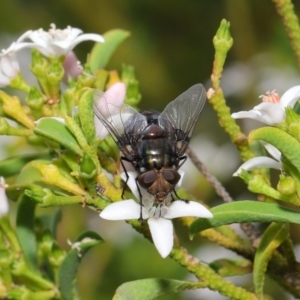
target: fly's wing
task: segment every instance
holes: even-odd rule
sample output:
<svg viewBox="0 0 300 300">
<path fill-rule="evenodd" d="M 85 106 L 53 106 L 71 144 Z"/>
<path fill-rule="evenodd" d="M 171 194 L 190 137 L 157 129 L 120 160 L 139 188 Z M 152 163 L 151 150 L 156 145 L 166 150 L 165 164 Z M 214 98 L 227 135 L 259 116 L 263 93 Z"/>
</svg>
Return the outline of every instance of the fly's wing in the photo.
<svg viewBox="0 0 300 300">
<path fill-rule="evenodd" d="M 204 106 L 206 99 L 206 92 L 202 84 L 196 84 L 183 93 L 179 96 L 173 101 L 169 103 L 159 117 L 159 125 L 165 129 L 169 132 L 169 136 L 171 140 L 175 139 L 177 155 L 180 157 L 184 154 L 188 145 L 195 125 L 197 121 Z"/>
<path fill-rule="evenodd" d="M 147 125 L 146 117 L 130 106 L 126 104 L 122 104 L 121 106 L 115 105 L 115 99 L 108 94 L 105 95 L 103 92 L 98 91 L 94 91 L 94 112 L 95 114 L 111 135 L 125 156 L 131 161 L 133 155 L 132 151 L 135 142 L 141 135 L 141 133 Z"/>
</svg>

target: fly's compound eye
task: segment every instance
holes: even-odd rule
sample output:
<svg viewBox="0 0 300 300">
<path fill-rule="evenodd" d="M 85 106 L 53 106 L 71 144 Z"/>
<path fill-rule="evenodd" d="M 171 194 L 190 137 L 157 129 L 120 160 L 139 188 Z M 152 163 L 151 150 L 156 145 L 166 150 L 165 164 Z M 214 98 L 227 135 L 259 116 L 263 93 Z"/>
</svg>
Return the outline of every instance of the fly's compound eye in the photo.
<svg viewBox="0 0 300 300">
<path fill-rule="evenodd" d="M 149 171 L 142 174 L 138 177 L 138 181 L 141 187 L 145 188 L 146 189 L 150 188 L 155 181 L 156 181 L 157 177 L 156 172 L 154 171 Z"/>
<path fill-rule="evenodd" d="M 180 179 L 180 177 L 181 177 L 179 173 L 175 170 L 169 169 L 171 170 L 165 169 L 167 170 L 163 170 L 163 176 L 165 180 L 169 183 L 174 186 L 177 184 Z"/>
</svg>

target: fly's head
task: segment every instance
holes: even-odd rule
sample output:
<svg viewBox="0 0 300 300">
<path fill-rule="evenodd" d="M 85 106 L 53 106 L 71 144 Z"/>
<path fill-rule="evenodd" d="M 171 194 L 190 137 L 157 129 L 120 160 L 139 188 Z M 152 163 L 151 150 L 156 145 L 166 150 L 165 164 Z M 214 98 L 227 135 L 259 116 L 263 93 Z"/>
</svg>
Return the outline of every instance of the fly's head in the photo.
<svg viewBox="0 0 300 300">
<path fill-rule="evenodd" d="M 138 182 L 141 187 L 146 189 L 148 193 L 149 193 L 155 197 L 155 201 L 159 203 L 164 201 L 168 195 L 174 188 L 179 181 L 181 177 L 177 170 L 169 168 L 168 169 L 156 170 L 147 171 L 143 173 L 138 176 Z"/>
</svg>

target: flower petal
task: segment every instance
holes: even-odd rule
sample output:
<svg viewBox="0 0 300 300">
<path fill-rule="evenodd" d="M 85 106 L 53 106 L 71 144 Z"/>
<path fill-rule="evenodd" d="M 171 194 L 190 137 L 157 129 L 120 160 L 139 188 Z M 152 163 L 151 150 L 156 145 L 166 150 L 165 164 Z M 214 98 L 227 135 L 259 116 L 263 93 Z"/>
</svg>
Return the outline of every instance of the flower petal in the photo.
<svg viewBox="0 0 300 300">
<path fill-rule="evenodd" d="M 282 166 L 281 163 L 271 158 L 267 157 L 256 157 L 247 161 L 241 165 L 238 169 L 233 175 L 233 176 L 237 176 L 241 173 L 242 169 L 249 171 L 250 170 L 257 168 L 271 168 L 278 169 L 280 170 Z"/>
<path fill-rule="evenodd" d="M 173 202 L 172 202 L 168 209 L 167 213 L 164 216 L 165 218 L 170 219 L 181 217 L 188 217 L 188 216 L 192 217 L 213 218 L 213 216 L 211 212 L 205 207 L 199 203 L 194 201 L 185 202 L 185 201 L 178 200 Z"/>
<path fill-rule="evenodd" d="M 70 51 L 66 56 L 64 60 L 63 65 L 64 71 L 65 69 L 64 81 L 67 82 L 68 77 L 70 77 L 77 78 L 82 72 L 82 67 L 79 62 L 77 58 L 77 57 L 73 51 Z"/>
<path fill-rule="evenodd" d="M 95 129 L 96 133 L 96 137 L 100 139 L 101 141 L 105 139 L 108 135 L 109 133 L 106 128 L 101 122 L 95 114 L 94 119 Z"/>
<path fill-rule="evenodd" d="M 4 87 L 8 86 L 10 83 L 11 79 L 6 76 L 0 72 L 0 86 L 1 88 Z"/>
<path fill-rule="evenodd" d="M 258 105 L 254 107 L 254 110 L 258 110 L 261 114 L 261 115 L 264 119 L 264 123 L 270 125 L 281 123 L 282 121 L 285 117 L 285 111 L 281 104 L 279 103 L 275 103 L 263 102 Z"/>
<path fill-rule="evenodd" d="M 262 116 L 260 112 L 256 110 L 252 110 L 248 111 L 242 111 L 235 113 L 231 114 L 232 118 L 237 119 L 241 119 L 245 118 L 252 119 L 259 121 L 263 123 L 266 123 L 264 118 Z"/>
<path fill-rule="evenodd" d="M 157 219 L 149 218 L 148 221 L 149 227 L 152 237 L 153 242 L 156 248 L 160 254 L 163 258 L 167 257 L 170 253 L 173 247 L 173 242 L 174 238 L 173 235 L 173 226 L 172 221 L 161 218 Z"/>
<path fill-rule="evenodd" d="M 295 103 L 300 99 L 300 85 L 296 86 L 295 86 L 287 90 L 282 96 L 280 100 L 280 104 L 284 107 L 285 107 L 289 106 L 294 107 Z"/>
<path fill-rule="evenodd" d="M 131 200 L 127 200 L 116 202 L 115 202 L 109 205 L 100 213 L 100 217 L 104 219 L 111 220 L 122 220 L 139 219 L 140 217 L 140 205 L 135 202 L 134 200 L 130 199 Z M 145 219 L 149 216 L 143 210 L 143 218 Z"/>
<path fill-rule="evenodd" d="M 265 147 L 268 152 L 273 158 L 279 162 L 281 161 L 281 153 L 277 148 L 270 144 L 265 142 L 263 142 L 264 147 Z"/>
<path fill-rule="evenodd" d="M 245 118 L 253 119 L 261 122 L 268 125 L 273 125 L 279 123 L 283 120 L 285 116 L 285 112 L 281 104 L 279 103 L 273 103 L 263 102 L 253 108 L 253 110 L 247 111 L 243 111 L 235 113 L 234 112 L 231 116 L 236 119 Z"/>
<path fill-rule="evenodd" d="M 106 98 L 107 103 L 110 103 L 117 107 L 123 106 L 121 105 L 123 104 L 126 94 L 126 86 L 125 84 L 121 82 L 116 82 L 118 83 L 113 84 L 110 88 L 101 95 L 101 98 Z M 111 114 L 115 113 L 113 112 L 115 111 L 110 111 Z M 119 110 L 116 111 L 119 112 Z"/>
<path fill-rule="evenodd" d="M 81 42 L 90 40 L 93 41 L 100 43 L 104 43 L 104 39 L 101 35 L 97 34 L 83 34 L 73 39 L 69 39 L 57 41 L 54 41 L 53 44 L 57 47 L 61 49 L 63 49 L 67 51 L 70 51 Z"/>
<path fill-rule="evenodd" d="M 13 64 L 13 60 L 14 58 L 10 55 L 11 56 L 6 55 L 4 56 L 2 56 L 0 60 L 0 64 L 2 73 L 8 77 L 11 78 L 15 77 L 18 73 L 19 69 L 17 69 L 15 68 L 15 64 Z"/>
</svg>

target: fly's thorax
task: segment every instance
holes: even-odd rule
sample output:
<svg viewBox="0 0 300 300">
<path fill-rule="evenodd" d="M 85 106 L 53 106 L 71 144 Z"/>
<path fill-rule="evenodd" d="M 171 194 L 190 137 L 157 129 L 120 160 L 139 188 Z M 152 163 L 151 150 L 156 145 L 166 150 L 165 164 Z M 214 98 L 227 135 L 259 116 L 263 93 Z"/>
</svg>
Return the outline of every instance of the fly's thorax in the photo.
<svg viewBox="0 0 300 300">
<path fill-rule="evenodd" d="M 173 144 L 168 137 L 166 137 L 163 129 L 156 125 L 152 125 L 143 132 L 143 137 L 138 141 L 137 146 L 137 158 L 139 161 L 139 165 L 147 170 L 154 169 L 160 169 L 164 167 L 172 167 L 173 165 L 178 166 L 178 158 Z"/>
</svg>

